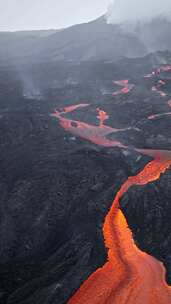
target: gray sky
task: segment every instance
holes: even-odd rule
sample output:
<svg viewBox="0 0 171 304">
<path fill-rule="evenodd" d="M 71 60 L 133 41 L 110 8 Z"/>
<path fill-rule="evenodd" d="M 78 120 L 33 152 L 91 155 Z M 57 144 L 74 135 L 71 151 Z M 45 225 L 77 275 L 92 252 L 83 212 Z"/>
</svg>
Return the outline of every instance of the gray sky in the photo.
<svg viewBox="0 0 171 304">
<path fill-rule="evenodd" d="M 110 2 L 110 0 L 0 0 L 0 31 L 9 30 L 41 29 L 57 28 L 61 28 L 69 26 L 74 24 L 86 22 L 92 20 L 105 13 Z"/>
</svg>

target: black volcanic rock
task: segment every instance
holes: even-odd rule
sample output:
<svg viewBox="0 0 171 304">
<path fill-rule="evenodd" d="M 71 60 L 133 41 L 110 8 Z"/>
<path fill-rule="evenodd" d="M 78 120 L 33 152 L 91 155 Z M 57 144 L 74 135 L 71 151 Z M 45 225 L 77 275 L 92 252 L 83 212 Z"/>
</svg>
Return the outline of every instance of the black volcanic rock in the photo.
<svg viewBox="0 0 171 304">
<path fill-rule="evenodd" d="M 161 113 L 168 110 L 165 100 L 150 91 L 154 81 L 144 79 L 144 75 L 159 65 L 161 59 L 170 63 L 170 52 L 164 52 L 138 59 L 126 59 L 113 63 L 100 61 L 77 64 L 69 63 L 59 63 L 55 65 L 50 62 L 34 65 L 22 65 L 19 72 L 13 65 L 0 70 L 0 188 L 1 192 L 0 203 L 1 212 L 0 231 L 0 303 L 7 304 L 65 304 L 70 297 L 93 271 L 104 264 L 106 257 L 102 232 L 102 226 L 106 215 L 118 190 L 127 177 L 138 173 L 150 159 L 130 150 L 111 149 L 103 148 L 77 138 L 62 129 L 55 118 L 49 116 L 55 109 L 82 102 L 89 102 L 91 107 L 78 110 L 66 116 L 97 125 L 97 106 L 103 109 L 110 115 L 107 124 L 115 128 L 130 128 L 125 133 L 119 132 L 116 137 L 132 146 L 153 148 L 157 147 L 170 149 L 170 124 L 167 118 L 159 122 L 149 122 L 147 117 L 153 113 Z M 170 175 L 169 169 L 161 180 L 143 187 L 137 187 L 130 189 L 123 199 L 122 204 L 139 246 L 165 262 L 168 272 L 168 279 L 170 279 L 170 221 L 169 217 Z M 130 82 L 135 84 L 135 89 L 126 96 L 111 96 L 114 89 L 113 80 L 129 78 Z M 41 93 L 41 98 L 33 94 L 25 95 L 23 89 L 23 72 Z"/>
</svg>

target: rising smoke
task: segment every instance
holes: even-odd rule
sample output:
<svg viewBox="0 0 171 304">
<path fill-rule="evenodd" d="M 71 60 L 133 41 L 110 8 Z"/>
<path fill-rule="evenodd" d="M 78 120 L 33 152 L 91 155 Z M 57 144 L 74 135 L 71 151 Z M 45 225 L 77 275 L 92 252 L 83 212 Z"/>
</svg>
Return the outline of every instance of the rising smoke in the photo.
<svg viewBox="0 0 171 304">
<path fill-rule="evenodd" d="M 29 100 L 30 99 L 38 100 L 42 99 L 42 95 L 39 84 L 36 78 L 31 70 L 25 66 L 23 67 L 18 66 L 16 69 L 16 72 L 18 76 L 21 86 L 22 94 L 24 98 Z"/>
<path fill-rule="evenodd" d="M 139 40 L 146 50 L 146 53 L 171 50 L 171 0 L 113 0 L 109 6 L 108 11 L 106 17 L 108 23 L 112 24 L 117 25 L 125 32 L 135 36 Z"/>
<path fill-rule="evenodd" d="M 143 22 L 149 21 L 153 19 L 158 17 L 163 18 L 163 17 L 168 19 L 171 20 L 171 0 L 113 0 L 109 6 L 107 16 L 108 23 L 120 24 L 125 23 L 134 23 L 138 21 Z"/>
</svg>

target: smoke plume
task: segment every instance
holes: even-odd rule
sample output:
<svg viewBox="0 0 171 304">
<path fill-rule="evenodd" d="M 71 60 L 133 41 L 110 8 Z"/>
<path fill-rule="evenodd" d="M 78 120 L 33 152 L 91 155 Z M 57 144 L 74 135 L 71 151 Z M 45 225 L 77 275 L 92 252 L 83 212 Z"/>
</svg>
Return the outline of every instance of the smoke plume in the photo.
<svg viewBox="0 0 171 304">
<path fill-rule="evenodd" d="M 171 20 L 171 0 L 113 0 L 109 6 L 107 16 L 108 23 L 120 24 L 125 23 L 130 23 L 151 21 L 153 19 L 158 18 L 156 17 L 165 18 Z"/>
</svg>

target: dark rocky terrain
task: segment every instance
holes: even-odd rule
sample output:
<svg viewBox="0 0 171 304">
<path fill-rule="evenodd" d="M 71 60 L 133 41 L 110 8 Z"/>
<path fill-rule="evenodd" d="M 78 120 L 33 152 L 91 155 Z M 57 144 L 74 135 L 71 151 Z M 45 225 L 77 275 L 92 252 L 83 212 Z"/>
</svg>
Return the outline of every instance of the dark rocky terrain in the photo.
<svg viewBox="0 0 171 304">
<path fill-rule="evenodd" d="M 0 32 L 0 65 L 6 66 L 10 63 L 11 65 L 40 62 L 75 62 L 73 63 L 92 61 L 117 61 L 123 58 L 134 58 L 141 57 L 153 52 L 171 50 L 171 31 L 170 33 L 171 22 L 164 18 L 157 18 L 149 22 L 135 26 L 131 31 L 128 31 L 128 26 L 112 24 L 107 23 L 106 16 L 102 16 L 96 20 L 83 24 L 76 25 L 62 30 L 38 31 L 9 32 Z"/>
<path fill-rule="evenodd" d="M 151 121 L 146 118 L 152 114 L 168 112 L 167 98 L 162 98 L 150 89 L 158 79 L 144 79 L 144 75 L 165 62 L 171 64 L 171 54 L 167 52 L 159 52 L 139 59 L 125 59 L 112 63 L 102 61 L 79 63 L 42 63 L 35 65 L 9 65 L 0 69 L 0 187 L 1 191 L 0 208 L 0 304 L 64 304 L 85 279 L 96 269 L 103 264 L 106 258 L 106 251 L 103 244 L 102 227 L 104 219 L 120 186 L 128 177 L 137 173 L 149 159 L 134 152 L 129 152 L 115 148 L 103 148 L 77 138 L 66 132 L 60 127 L 56 119 L 50 116 L 54 109 L 86 101 L 91 104 L 90 110 L 82 109 L 67 115 L 76 119 L 97 125 L 96 107 L 104 109 L 110 117 L 106 124 L 116 128 L 134 127 L 136 129 L 117 133 L 117 138 L 124 143 L 141 148 L 171 149 L 171 121 L 170 116 Z M 136 241 L 140 247 L 164 262 L 167 268 L 167 278 L 171 284 L 171 236 L 170 225 L 171 171 L 170 170 L 157 181 L 142 187 L 132 187 L 121 201 L 130 226 L 133 230 Z M 135 86 L 134 90 L 127 95 L 111 96 L 116 88 L 111 81 L 128 78 Z M 166 85 L 165 89 L 171 97 L 171 87 Z"/>
</svg>

